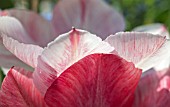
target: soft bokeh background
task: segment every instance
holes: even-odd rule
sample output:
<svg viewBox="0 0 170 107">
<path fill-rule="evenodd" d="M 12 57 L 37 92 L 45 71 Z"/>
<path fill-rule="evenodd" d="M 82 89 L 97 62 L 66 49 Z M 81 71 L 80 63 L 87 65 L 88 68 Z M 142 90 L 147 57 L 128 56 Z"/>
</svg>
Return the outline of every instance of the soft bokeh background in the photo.
<svg viewBox="0 0 170 107">
<path fill-rule="evenodd" d="M 154 23 L 156 22 L 165 24 L 169 31 L 170 31 L 170 8 L 169 3 L 170 5 L 170 0 L 105 0 L 107 3 L 114 7 L 121 13 L 122 13 L 125 18 L 126 22 L 126 30 L 131 30 L 135 27 L 141 25 L 147 24 Z M 50 20 L 50 19 L 52 15 L 51 13 L 55 4 L 56 4 L 58 0 L 0 0 L 0 9 L 2 10 L 12 8 L 29 9 L 35 11 L 39 13 L 47 19 Z M 1 86 L 1 82 L 4 77 L 4 76 L 1 71 L 2 71 L 0 68 L 0 84 Z"/>
</svg>

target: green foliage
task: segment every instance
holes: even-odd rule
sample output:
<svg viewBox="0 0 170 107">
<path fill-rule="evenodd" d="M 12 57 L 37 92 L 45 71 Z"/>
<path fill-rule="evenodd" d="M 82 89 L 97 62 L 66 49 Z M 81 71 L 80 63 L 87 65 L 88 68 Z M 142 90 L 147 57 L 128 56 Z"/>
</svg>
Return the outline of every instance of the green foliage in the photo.
<svg viewBox="0 0 170 107">
<path fill-rule="evenodd" d="M 145 24 L 156 23 L 161 23 L 165 24 L 168 28 L 170 31 L 170 8 L 169 3 L 170 5 L 170 0 L 118 0 L 106 0 L 114 6 L 114 7 L 118 7 L 118 8 L 123 14 L 125 16 L 127 28 L 125 29 L 130 30 L 137 26 Z"/>
<path fill-rule="evenodd" d="M 0 87 L 1 85 L 1 84 L 5 76 L 3 73 L 1 67 L 0 70 Z"/>
<path fill-rule="evenodd" d="M 0 0 L 0 9 L 5 9 L 14 7 L 14 1 L 16 0 Z"/>
</svg>

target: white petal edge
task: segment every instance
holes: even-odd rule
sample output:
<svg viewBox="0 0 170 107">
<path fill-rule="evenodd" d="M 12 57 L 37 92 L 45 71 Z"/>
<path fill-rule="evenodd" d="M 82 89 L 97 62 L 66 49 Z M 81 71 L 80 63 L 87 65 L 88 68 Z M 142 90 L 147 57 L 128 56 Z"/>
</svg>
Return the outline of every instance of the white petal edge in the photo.
<svg viewBox="0 0 170 107">
<path fill-rule="evenodd" d="M 44 49 L 36 45 L 28 44 L 20 43 L 16 40 L 12 39 L 12 38 L 7 36 L 3 34 L 2 35 L 3 43 L 6 48 L 17 57 L 24 62 L 34 68 L 37 66 L 37 60 L 38 56 L 42 53 L 43 50 Z"/>
</svg>

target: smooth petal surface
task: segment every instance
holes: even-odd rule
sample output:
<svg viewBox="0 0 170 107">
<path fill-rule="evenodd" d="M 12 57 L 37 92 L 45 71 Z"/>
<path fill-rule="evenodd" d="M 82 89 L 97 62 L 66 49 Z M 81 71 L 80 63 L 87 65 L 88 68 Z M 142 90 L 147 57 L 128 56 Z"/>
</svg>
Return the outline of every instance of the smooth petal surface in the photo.
<svg viewBox="0 0 170 107">
<path fill-rule="evenodd" d="M 159 74 L 166 71 L 161 71 L 157 72 L 153 69 L 152 69 L 147 72 L 145 72 L 141 79 L 139 83 L 136 91 L 135 94 L 133 107 L 170 107 L 170 76 L 169 76 L 170 72 L 169 71 L 164 74 L 165 75 Z M 167 74 L 168 72 L 169 72 L 169 74 Z M 165 70 L 167 71 L 167 69 Z"/>
<path fill-rule="evenodd" d="M 0 106 L 3 107 L 11 107 L 9 106 L 16 107 L 46 107 L 46 105 L 38 90 L 35 87 L 33 83 L 33 81 L 31 77 L 32 76 L 31 72 L 28 72 L 22 69 L 16 68 L 18 69 L 11 68 L 11 69 L 5 78 L 2 85 L 0 93 Z"/>
<path fill-rule="evenodd" d="M 74 64 L 62 73 L 53 83 L 49 88 L 46 93 L 45 98 L 45 100 L 50 107 L 57 107 L 55 106 L 62 107 L 131 107 L 130 103 L 128 102 L 130 97 L 131 97 L 136 87 L 141 74 L 141 70 L 135 68 L 133 64 L 128 62 L 121 58 L 116 55 L 110 54 L 92 54 L 82 59 L 76 63 Z"/>
<path fill-rule="evenodd" d="M 110 45 L 115 47 L 115 49 L 119 55 L 125 59 L 134 63 L 136 67 L 138 67 L 145 71 L 159 64 L 161 60 L 163 60 L 169 57 L 170 55 L 170 51 L 169 49 L 170 45 L 170 41 L 168 40 L 165 39 L 167 38 L 157 35 L 150 34 L 148 33 L 130 32 L 121 32 L 114 35 L 109 36 L 105 41 L 107 41 Z"/>
<path fill-rule="evenodd" d="M 31 11 L 26 10 L 22 10 L 12 9 L 11 10 L 7 10 L 9 16 L 11 16 L 17 18 L 21 23 L 29 36 L 34 42 L 34 44 L 38 45 L 42 47 L 45 47 L 48 43 L 54 39 L 53 37 L 52 39 L 53 31 L 53 30 L 50 22 L 49 22 L 42 17 L 40 16 L 36 13 Z M 59 36 L 57 35 L 56 35 L 54 36 Z"/>
<path fill-rule="evenodd" d="M 52 20 L 57 34 L 58 35 L 69 31 L 72 26 L 76 27 L 77 28 L 86 30 L 98 35 L 99 36 L 103 39 L 105 39 L 108 35 L 113 34 L 119 31 L 123 31 L 125 26 L 125 23 L 123 18 L 115 9 L 111 7 L 102 0 L 60 0 L 55 7 L 53 15 L 54 15 Z"/>
<path fill-rule="evenodd" d="M 1 17 L 0 18 L 0 35 L 4 34 L 8 36 L 13 38 L 14 39 L 20 41 L 18 42 L 27 43 L 33 43 L 33 42 L 30 37 L 29 37 L 25 31 L 25 30 L 22 25 L 16 18 L 5 16 Z"/>
<path fill-rule="evenodd" d="M 108 44 L 109 43 L 104 42 L 98 37 L 95 35 L 89 33 L 89 32 L 81 30 L 75 29 L 73 28 L 70 32 L 59 36 L 58 38 L 49 44 L 47 48 L 45 48 L 38 62 L 38 66 L 36 69 L 34 77 L 34 81 L 39 90 L 41 90 L 42 94 L 45 94 L 46 90 L 51 84 L 55 79 L 55 77 L 59 76 L 63 71 L 76 62 L 82 58 L 90 54 L 97 53 L 109 53 L 113 51 L 115 49 Z"/>
<path fill-rule="evenodd" d="M 30 44 L 26 44 L 20 43 L 18 41 L 6 36 L 7 35 L 2 35 L 3 43 L 8 50 L 21 60 L 32 67 L 35 68 L 37 65 L 38 56 L 42 53 L 43 49 L 43 48 L 40 47 L 35 45 Z"/>
<path fill-rule="evenodd" d="M 145 32 L 154 34 L 158 34 L 164 36 L 166 36 L 167 39 L 169 39 L 169 33 L 165 26 L 166 25 L 164 25 L 160 23 L 153 23 L 155 24 L 151 24 L 139 26 L 133 29 L 133 31 L 141 32 Z"/>
</svg>

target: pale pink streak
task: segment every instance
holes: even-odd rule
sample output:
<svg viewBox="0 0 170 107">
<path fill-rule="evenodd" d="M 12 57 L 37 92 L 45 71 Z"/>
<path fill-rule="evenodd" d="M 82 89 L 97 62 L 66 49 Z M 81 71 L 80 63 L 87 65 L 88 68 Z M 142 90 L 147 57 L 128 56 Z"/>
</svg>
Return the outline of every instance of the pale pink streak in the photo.
<svg viewBox="0 0 170 107">
<path fill-rule="evenodd" d="M 113 34 L 119 31 L 123 31 L 125 26 L 125 23 L 122 15 L 117 12 L 116 9 L 115 9 L 107 4 L 102 0 L 60 0 L 55 7 L 53 14 L 54 15 L 52 21 L 57 35 L 67 32 L 71 29 L 72 25 L 73 26 L 76 28 L 83 29 L 96 34 L 102 38 L 103 39 L 105 39 L 108 35 Z"/>
<path fill-rule="evenodd" d="M 168 31 L 165 25 L 164 25 L 160 23 L 155 23 L 151 24 L 139 26 L 133 29 L 134 31 L 141 32 L 145 32 L 155 34 L 159 34 L 161 36 L 166 36 L 166 39 L 169 39 L 170 37 L 168 36 L 170 36 Z M 165 59 L 160 61 L 160 64 L 156 65 L 154 68 L 157 70 L 162 70 L 168 68 L 170 65 L 170 56 Z"/>
<path fill-rule="evenodd" d="M 136 67 L 142 68 L 144 72 L 145 71 L 159 64 L 160 60 L 162 60 L 168 58 L 170 55 L 170 51 L 169 49 L 170 45 L 170 41 L 168 40 L 166 40 L 166 38 L 159 35 L 155 35 L 147 33 L 137 32 L 119 32 L 121 33 L 117 33 L 114 35 L 109 36 L 105 41 L 109 43 L 110 45 L 115 47 L 115 51 L 117 51 L 118 55 L 119 55 L 125 59 L 134 63 Z"/>
<path fill-rule="evenodd" d="M 86 31 L 73 28 L 70 32 L 61 35 L 52 42 L 48 44 L 48 47 L 44 49 L 44 50 L 38 60 L 38 65 L 36 69 L 35 70 L 34 80 L 35 84 L 39 90 L 40 90 L 43 95 L 45 94 L 47 88 L 51 85 L 55 78 L 59 76 L 63 71 L 76 62 L 86 56 L 90 54 L 97 53 L 109 53 L 113 51 L 115 49 L 112 47 L 107 43 L 102 41 L 101 38 L 97 37 L 96 35 L 90 34 L 90 33 Z"/>
<path fill-rule="evenodd" d="M 0 106 L 3 107 L 11 107 L 9 106 L 16 107 L 47 107 L 43 99 L 43 98 L 39 92 L 35 87 L 33 83 L 32 77 L 32 73 L 29 71 L 25 71 L 24 69 L 16 68 L 11 68 L 4 80 L 0 91 Z"/>
<path fill-rule="evenodd" d="M 92 54 L 80 60 L 71 66 L 60 75 L 53 83 L 49 88 L 46 93 L 45 98 L 45 100 L 50 107 L 54 107 L 58 106 L 59 107 L 131 107 L 131 103 L 129 102 L 128 102 L 130 97 L 133 96 L 136 87 L 141 74 L 141 70 L 135 68 L 133 64 L 128 62 L 116 55 L 110 54 Z"/>
</svg>

